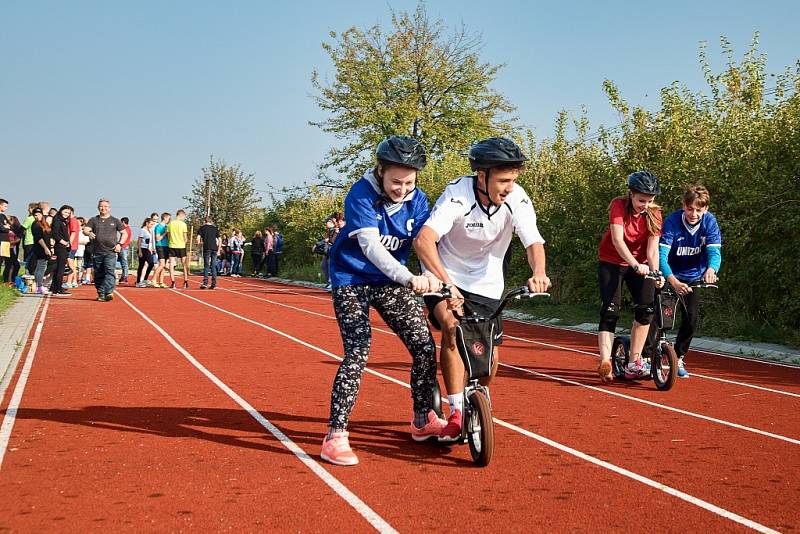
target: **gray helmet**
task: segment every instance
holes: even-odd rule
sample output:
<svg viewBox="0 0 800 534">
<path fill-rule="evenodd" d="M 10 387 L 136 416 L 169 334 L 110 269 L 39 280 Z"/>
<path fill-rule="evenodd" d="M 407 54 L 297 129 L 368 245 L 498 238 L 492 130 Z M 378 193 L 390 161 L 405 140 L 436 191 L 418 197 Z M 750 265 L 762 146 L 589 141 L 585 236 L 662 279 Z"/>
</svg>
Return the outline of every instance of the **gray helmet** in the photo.
<svg viewBox="0 0 800 534">
<path fill-rule="evenodd" d="M 490 137 L 479 142 L 472 146 L 469 153 L 469 158 L 471 169 L 475 171 L 479 169 L 488 169 L 516 163 L 520 164 L 528 160 L 516 143 L 506 138 L 498 137 Z"/>
<path fill-rule="evenodd" d="M 649 195 L 657 195 L 661 194 L 659 179 L 657 176 L 647 171 L 637 171 L 629 175 L 627 179 L 628 188 L 641 193 Z"/>
<path fill-rule="evenodd" d="M 390 136 L 379 143 L 376 150 L 376 156 L 378 160 L 397 164 L 419 170 L 423 169 L 427 163 L 426 156 L 426 151 L 423 145 L 414 138 L 406 136 Z"/>
</svg>

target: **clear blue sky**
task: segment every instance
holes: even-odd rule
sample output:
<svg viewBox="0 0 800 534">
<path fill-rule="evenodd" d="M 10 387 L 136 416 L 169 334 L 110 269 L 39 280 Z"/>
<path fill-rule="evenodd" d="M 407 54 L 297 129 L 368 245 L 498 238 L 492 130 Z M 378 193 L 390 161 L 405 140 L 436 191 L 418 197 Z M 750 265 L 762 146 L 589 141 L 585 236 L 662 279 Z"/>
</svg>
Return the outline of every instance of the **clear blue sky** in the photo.
<svg viewBox="0 0 800 534">
<path fill-rule="evenodd" d="M 0 6 L 0 195 L 12 202 L 8 214 L 23 214 L 27 202 L 38 200 L 74 204 L 79 214 L 93 215 L 99 195 L 110 197 L 114 215 L 129 216 L 135 225 L 150 211 L 176 210 L 212 154 L 255 174 L 257 186 L 298 184 L 310 178 L 336 139 L 307 124 L 325 117 L 311 99 L 310 73 L 315 66 L 323 76 L 334 76 L 321 44 L 330 32 L 379 23 L 388 28 L 391 9 L 413 11 L 417 2 L 331 1 L 272 2 L 148 1 L 135 2 L 3 0 Z M 696 89 L 705 88 L 698 62 L 698 43 L 706 39 L 712 59 L 720 66 L 719 35 L 727 35 L 740 57 L 748 48 L 754 31 L 761 31 L 761 50 L 768 55 L 768 70 L 776 73 L 800 57 L 797 23 L 800 18 L 799 2 L 678 1 L 666 2 L 561 2 L 432 0 L 427 3 L 429 16 L 482 33 L 484 60 L 507 64 L 493 85 L 516 106 L 521 125 L 532 127 L 540 137 L 551 136 L 557 111 L 588 107 L 593 128 L 618 122 L 602 95 L 602 79 L 613 79 L 630 102 L 657 108 L 659 89 L 677 79 Z"/>
</svg>

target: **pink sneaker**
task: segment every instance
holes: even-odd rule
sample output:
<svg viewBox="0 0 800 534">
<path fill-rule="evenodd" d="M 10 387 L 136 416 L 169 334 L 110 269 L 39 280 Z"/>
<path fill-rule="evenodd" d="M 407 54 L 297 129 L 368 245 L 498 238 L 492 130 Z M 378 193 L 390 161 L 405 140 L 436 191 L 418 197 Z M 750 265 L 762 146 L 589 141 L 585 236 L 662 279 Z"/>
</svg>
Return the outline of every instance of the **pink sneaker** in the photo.
<svg viewBox="0 0 800 534">
<path fill-rule="evenodd" d="M 630 362 L 625 368 L 624 372 L 625 378 L 630 380 L 644 378 L 649 371 L 645 367 L 642 360 L 640 359 L 633 362 Z"/>
<path fill-rule="evenodd" d="M 439 441 L 444 442 L 450 442 L 457 441 L 461 438 L 462 424 L 462 410 L 456 410 L 450 414 L 447 424 L 442 430 L 439 436 Z"/>
<path fill-rule="evenodd" d="M 323 441 L 321 452 L 321 458 L 335 465 L 350 466 L 358 464 L 358 459 L 350 447 L 348 438 L 349 432 L 335 432 L 329 440 L 326 435 Z"/>
<path fill-rule="evenodd" d="M 421 442 L 433 437 L 439 437 L 442 431 L 445 427 L 447 423 L 444 419 L 440 419 L 433 410 L 429 410 L 427 418 L 428 422 L 423 428 L 417 428 L 412 421 L 411 426 L 411 436 L 414 441 Z"/>
</svg>

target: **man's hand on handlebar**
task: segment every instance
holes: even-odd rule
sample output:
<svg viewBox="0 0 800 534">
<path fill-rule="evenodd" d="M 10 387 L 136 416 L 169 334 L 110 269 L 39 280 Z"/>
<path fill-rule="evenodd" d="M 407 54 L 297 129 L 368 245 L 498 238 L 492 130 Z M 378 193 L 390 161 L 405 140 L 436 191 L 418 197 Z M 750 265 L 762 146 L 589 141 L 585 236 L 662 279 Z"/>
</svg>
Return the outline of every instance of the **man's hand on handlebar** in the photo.
<svg viewBox="0 0 800 534">
<path fill-rule="evenodd" d="M 703 277 L 703 281 L 707 284 L 714 284 L 718 281 L 718 277 L 713 269 L 709 267 L 706 270 Z"/>
<path fill-rule="evenodd" d="M 463 310 L 464 298 L 456 286 L 452 285 L 450 287 L 451 298 L 447 299 L 447 309 L 458 313 L 463 315 Z"/>
<path fill-rule="evenodd" d="M 527 287 L 530 293 L 542 293 L 547 292 L 551 285 L 551 282 L 548 276 L 545 274 L 539 276 L 535 275 L 527 280 Z"/>
</svg>

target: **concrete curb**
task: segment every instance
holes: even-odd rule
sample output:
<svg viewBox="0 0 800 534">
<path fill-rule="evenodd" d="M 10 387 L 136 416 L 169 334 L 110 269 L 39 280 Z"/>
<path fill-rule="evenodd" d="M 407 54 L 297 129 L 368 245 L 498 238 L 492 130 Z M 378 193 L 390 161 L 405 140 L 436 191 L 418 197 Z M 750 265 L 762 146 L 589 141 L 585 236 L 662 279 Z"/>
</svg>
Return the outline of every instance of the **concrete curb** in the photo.
<svg viewBox="0 0 800 534">
<path fill-rule="evenodd" d="M 692 342 L 691 349 L 705 351 L 756 360 L 800 367 L 800 352 L 791 348 L 775 344 L 745 342 L 727 339 L 695 337 Z M 502 314 L 509 319 L 567 330 L 597 334 L 597 323 L 584 323 L 572 326 L 559 325 L 559 319 L 540 319 L 522 312 L 508 311 Z M 616 333 L 628 334 L 630 330 L 618 328 Z"/>
</svg>

